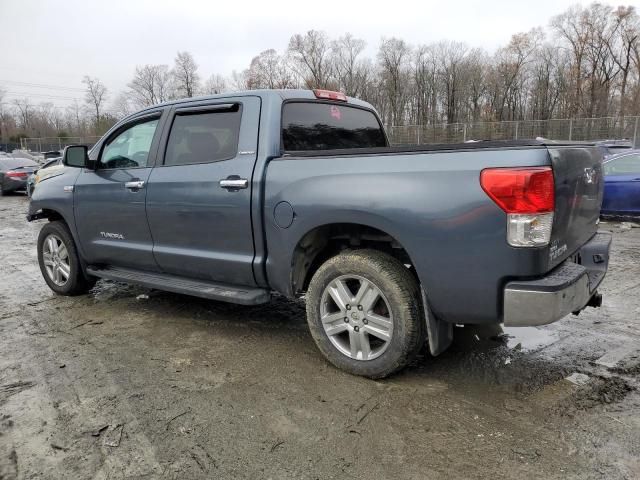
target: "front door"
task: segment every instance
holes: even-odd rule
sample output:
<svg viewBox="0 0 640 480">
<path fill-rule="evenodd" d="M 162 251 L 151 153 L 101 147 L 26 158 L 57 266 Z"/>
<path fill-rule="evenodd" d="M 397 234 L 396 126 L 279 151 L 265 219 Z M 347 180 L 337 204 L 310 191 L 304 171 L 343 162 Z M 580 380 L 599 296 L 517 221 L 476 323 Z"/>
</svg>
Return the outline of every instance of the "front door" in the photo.
<svg viewBox="0 0 640 480">
<path fill-rule="evenodd" d="M 169 121 L 171 128 L 161 150 L 163 159 L 150 175 L 147 196 L 147 215 L 154 243 L 154 255 L 157 263 L 163 272 L 183 276 L 248 286 L 255 284 L 252 266 L 254 254 L 253 236 L 250 211 L 252 174 L 256 158 L 260 100 L 256 97 L 239 97 L 217 100 L 213 103 L 177 108 Z"/>
<path fill-rule="evenodd" d="M 148 270 L 158 270 L 152 253 L 153 243 L 146 217 L 145 204 L 147 184 L 153 165 L 159 137 L 160 112 L 137 119 L 118 128 L 101 146 L 97 159 L 95 170 L 84 169 L 78 177 L 74 187 L 74 213 L 79 238 L 85 259 L 90 264 L 104 264 Z"/>
</svg>

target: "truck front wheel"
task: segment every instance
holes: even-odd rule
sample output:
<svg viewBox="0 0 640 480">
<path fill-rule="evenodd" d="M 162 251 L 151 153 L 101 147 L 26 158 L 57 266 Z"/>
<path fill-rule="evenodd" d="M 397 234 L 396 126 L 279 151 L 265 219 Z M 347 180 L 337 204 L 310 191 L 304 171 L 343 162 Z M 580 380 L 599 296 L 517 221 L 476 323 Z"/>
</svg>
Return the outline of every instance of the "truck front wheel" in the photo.
<svg viewBox="0 0 640 480">
<path fill-rule="evenodd" d="M 81 294 L 87 292 L 95 283 L 95 279 L 88 279 L 84 276 L 75 244 L 66 224 L 61 221 L 53 221 L 43 226 L 38 237 L 38 261 L 43 276 L 50 289 L 59 294 L 69 296 Z"/>
<path fill-rule="evenodd" d="M 421 306 L 419 284 L 409 270 L 400 262 L 386 253 L 374 250 L 356 250 L 341 253 L 325 262 L 312 277 L 307 294 L 307 318 L 311 333 L 319 349 L 333 365 L 350 373 L 373 378 L 383 378 L 405 367 L 419 350 L 425 339 L 424 319 Z"/>
</svg>

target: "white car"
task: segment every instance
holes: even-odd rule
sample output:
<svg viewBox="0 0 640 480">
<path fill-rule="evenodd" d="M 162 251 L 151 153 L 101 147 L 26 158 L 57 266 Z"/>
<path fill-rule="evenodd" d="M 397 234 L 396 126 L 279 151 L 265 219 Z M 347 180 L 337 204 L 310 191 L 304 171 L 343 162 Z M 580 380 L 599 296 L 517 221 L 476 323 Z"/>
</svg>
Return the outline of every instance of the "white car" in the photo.
<svg viewBox="0 0 640 480">
<path fill-rule="evenodd" d="M 58 157 L 49 160 L 40 168 L 33 173 L 29 178 L 27 182 L 27 194 L 30 198 L 37 184 L 47 178 L 54 176 L 63 171 L 65 167 L 62 162 L 62 157 Z"/>
</svg>

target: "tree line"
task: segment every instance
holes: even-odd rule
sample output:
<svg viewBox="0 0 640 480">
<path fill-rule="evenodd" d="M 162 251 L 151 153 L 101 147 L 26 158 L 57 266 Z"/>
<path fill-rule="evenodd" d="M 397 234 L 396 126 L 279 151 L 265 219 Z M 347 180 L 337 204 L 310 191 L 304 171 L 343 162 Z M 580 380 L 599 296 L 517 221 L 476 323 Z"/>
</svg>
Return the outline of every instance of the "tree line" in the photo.
<svg viewBox="0 0 640 480">
<path fill-rule="evenodd" d="M 551 19 L 548 26 L 513 35 L 508 43 L 492 52 L 455 41 L 444 41 L 423 45 L 412 45 L 399 38 L 382 38 L 375 56 L 366 56 L 366 42 L 348 33 L 338 38 L 331 38 L 324 32 L 315 30 L 293 35 L 284 51 L 268 49 L 255 56 L 245 70 L 226 76 L 216 73 L 205 79 L 201 76 L 197 62 L 189 52 L 178 52 L 173 64 L 141 65 L 136 68 L 126 90 L 112 95 L 99 79 L 86 76 L 83 81 L 86 88 L 84 102 L 77 102 L 62 112 L 48 104 L 30 105 L 29 99 L 15 100 L 9 105 L 0 98 L 0 137 L 5 141 L 10 135 L 44 136 L 101 134 L 119 119 L 141 108 L 173 99 L 240 90 L 283 88 L 323 88 L 337 90 L 373 103 L 386 125 L 422 125 L 465 122 L 620 116 L 640 114 L 640 16 L 633 6 L 611 7 L 600 2 L 584 7 L 577 4 Z"/>
</svg>

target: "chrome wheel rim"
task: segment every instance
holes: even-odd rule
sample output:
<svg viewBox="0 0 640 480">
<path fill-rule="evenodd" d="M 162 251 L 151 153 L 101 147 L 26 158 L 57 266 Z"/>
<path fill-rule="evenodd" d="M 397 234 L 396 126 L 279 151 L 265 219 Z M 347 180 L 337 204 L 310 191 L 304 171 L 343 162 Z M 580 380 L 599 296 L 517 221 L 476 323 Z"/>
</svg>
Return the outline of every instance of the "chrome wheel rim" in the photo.
<svg viewBox="0 0 640 480">
<path fill-rule="evenodd" d="M 393 317 L 388 301 L 380 289 L 371 281 L 361 276 L 355 275 L 343 275 L 330 282 L 324 290 L 321 298 L 320 317 L 324 330 L 332 344 L 343 354 L 355 360 L 367 361 L 375 359 L 384 353 L 390 344 L 393 334 Z"/>
<path fill-rule="evenodd" d="M 45 239 L 43 243 L 42 252 L 43 263 L 48 277 L 55 284 L 59 286 L 65 285 L 68 281 L 70 277 L 70 266 L 68 250 L 66 246 L 59 236 L 50 233 Z"/>
</svg>

